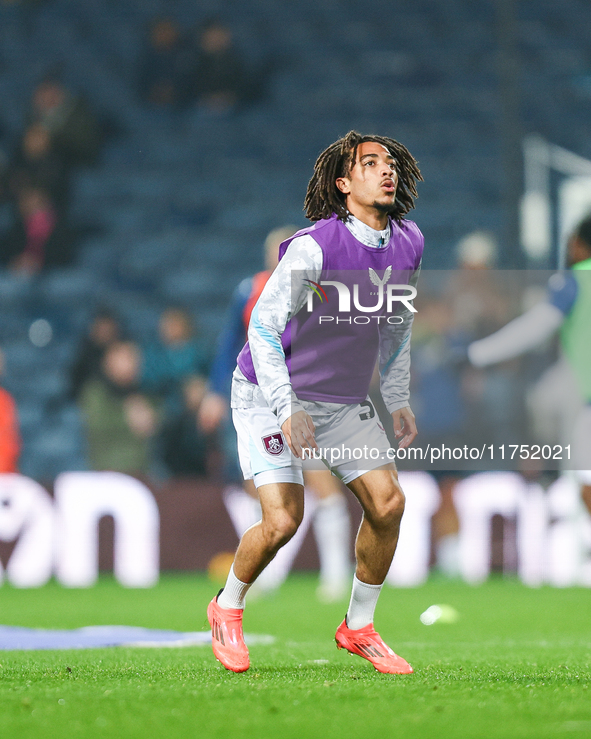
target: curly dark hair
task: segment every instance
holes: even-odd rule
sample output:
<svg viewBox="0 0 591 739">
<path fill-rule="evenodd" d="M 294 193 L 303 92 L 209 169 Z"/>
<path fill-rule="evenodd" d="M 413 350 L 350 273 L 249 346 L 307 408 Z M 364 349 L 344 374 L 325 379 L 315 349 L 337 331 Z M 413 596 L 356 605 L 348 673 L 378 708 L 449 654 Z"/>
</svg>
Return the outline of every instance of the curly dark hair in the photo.
<svg viewBox="0 0 591 739">
<path fill-rule="evenodd" d="M 355 162 L 359 145 L 365 142 L 375 142 L 384 146 L 394 158 L 399 179 L 395 201 L 389 214 L 399 222 L 414 206 L 414 201 L 417 196 L 416 182 L 423 180 L 417 162 L 405 146 L 391 138 L 374 135 L 362 135 L 355 131 L 350 131 L 347 135 L 339 139 L 320 154 L 315 164 L 314 172 L 308 186 L 304 206 L 306 217 L 312 221 L 330 218 L 334 212 L 343 222 L 349 215 L 345 202 L 345 195 L 336 187 L 336 179 L 349 175 Z"/>
</svg>

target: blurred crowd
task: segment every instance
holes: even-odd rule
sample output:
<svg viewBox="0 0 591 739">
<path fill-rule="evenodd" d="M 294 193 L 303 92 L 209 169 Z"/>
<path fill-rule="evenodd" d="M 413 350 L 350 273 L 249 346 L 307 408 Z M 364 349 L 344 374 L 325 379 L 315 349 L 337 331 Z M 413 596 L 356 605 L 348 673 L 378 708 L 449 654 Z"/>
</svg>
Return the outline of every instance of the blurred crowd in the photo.
<svg viewBox="0 0 591 739">
<path fill-rule="evenodd" d="M 131 335 L 118 315 L 111 309 L 100 309 L 94 316 L 80 342 L 69 372 L 69 399 L 77 405 L 83 422 L 88 469 L 117 471 L 148 479 L 160 479 L 171 476 L 215 476 L 217 440 L 209 427 L 204 430 L 198 418 L 207 383 L 212 348 L 198 336 L 192 314 L 180 306 L 169 306 L 160 316 L 157 338 L 144 344 Z M 17 405 L 8 391 L 1 387 L 1 380 L 4 370 L 4 356 L 0 350 L 0 472 L 18 472 L 22 445 L 19 430 Z"/>
<path fill-rule="evenodd" d="M 109 120 L 92 106 L 86 98 L 67 86 L 58 69 L 48 72 L 33 89 L 22 129 L 14 143 L 9 146 L 0 128 L 0 205 L 9 209 L 7 224 L 0 228 L 0 267 L 19 274 L 31 275 L 46 269 L 75 263 L 77 247 L 84 224 L 72 224 L 70 217 L 72 178 L 78 170 L 96 166 L 106 139 L 112 134 L 125 135 L 120 121 Z M 135 74 L 137 97 L 146 108 L 177 110 L 198 108 L 215 113 L 227 114 L 243 106 L 256 103 L 265 97 L 274 62 L 267 60 L 255 65 L 248 62 L 237 47 L 230 26 L 213 17 L 193 28 L 184 28 L 171 17 L 157 17 L 150 23 Z M 23 4 L 23 10 L 33 13 L 36 3 Z"/>
<path fill-rule="evenodd" d="M 264 97 L 272 65 L 268 60 L 254 68 L 250 66 L 236 45 L 230 27 L 219 19 L 212 18 L 192 29 L 183 29 L 172 17 L 155 18 L 148 29 L 146 46 L 141 61 L 138 83 L 140 97 L 146 104 L 161 108 L 180 109 L 196 105 L 214 112 L 226 112 L 241 106 L 256 102 Z"/>
<path fill-rule="evenodd" d="M 209 349 L 197 336 L 191 315 L 181 307 L 173 306 L 166 309 L 160 317 L 157 340 L 142 346 L 129 335 L 119 318 L 111 311 L 101 310 L 94 318 L 81 344 L 71 371 L 71 395 L 80 408 L 86 431 L 89 468 L 96 470 L 114 470 L 143 477 L 170 475 L 205 475 L 208 471 L 208 454 L 211 449 L 211 439 L 202 432 L 197 422 L 197 416 L 205 390 L 208 369 Z"/>
<path fill-rule="evenodd" d="M 207 388 L 209 364 L 215 350 L 197 336 L 192 313 L 181 306 L 170 306 L 161 315 L 157 337 L 150 343 L 141 342 L 127 330 L 114 305 L 98 311 L 87 328 L 70 371 L 69 401 L 77 403 L 85 430 L 88 469 L 116 470 L 144 477 L 191 474 L 204 475 L 215 452 L 217 428 L 203 413 L 201 423 L 197 419 Z M 7 278 L 28 278 L 57 267 L 75 264 L 85 227 L 71 215 L 76 173 L 100 166 L 103 149 L 111 134 L 125 136 L 125 127 L 120 120 L 111 121 L 94 104 L 71 85 L 61 67 L 52 67 L 34 84 L 18 135 L 0 129 L 0 270 Z M 255 65 L 248 61 L 236 44 L 231 27 L 213 16 L 192 27 L 184 27 L 172 17 L 158 17 L 149 22 L 133 73 L 137 98 L 146 110 L 185 111 L 195 109 L 225 115 L 264 99 L 274 64 L 268 59 Z M 5 390 L 0 391 L 0 471 L 17 471 L 21 446 L 15 402 Z M 21 20 L 24 36 L 28 36 L 43 0 L 13 0 L 9 4 Z"/>
<path fill-rule="evenodd" d="M 93 166 L 97 161 L 105 136 L 99 118 L 84 98 L 72 93 L 56 75 L 50 75 L 43 79 L 33 91 L 23 129 L 12 154 L 0 162 L 0 203 L 8 206 L 10 213 L 9 225 L 0 236 L 0 267 L 5 267 L 16 273 L 34 274 L 46 268 L 68 264 L 74 257 L 76 237 L 69 220 L 70 193 L 72 175 L 78 168 Z"/>
</svg>

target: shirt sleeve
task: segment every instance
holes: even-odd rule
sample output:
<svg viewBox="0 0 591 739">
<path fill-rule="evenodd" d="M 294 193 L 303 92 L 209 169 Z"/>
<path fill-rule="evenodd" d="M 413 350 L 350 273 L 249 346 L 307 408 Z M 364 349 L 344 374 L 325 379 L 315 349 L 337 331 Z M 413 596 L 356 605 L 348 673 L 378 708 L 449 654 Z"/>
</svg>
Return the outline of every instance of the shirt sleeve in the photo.
<svg viewBox="0 0 591 739">
<path fill-rule="evenodd" d="M 544 301 L 510 322 L 494 334 L 468 345 L 468 358 L 475 367 L 483 367 L 512 359 L 533 349 L 554 334 L 564 321 L 564 313 L 554 305 L 549 302 Z"/>
<path fill-rule="evenodd" d="M 289 320 L 305 305 L 308 292 L 306 280 L 319 281 L 322 270 L 323 252 L 311 235 L 305 234 L 294 239 L 266 284 L 252 312 L 248 332 L 248 338 L 254 366 L 260 388 L 266 401 L 277 417 L 280 426 L 294 413 L 302 409 L 292 389 L 281 338 Z"/>
<path fill-rule="evenodd" d="M 243 313 L 252 288 L 252 278 L 247 278 L 241 282 L 235 290 L 230 304 L 227 311 L 223 329 L 219 337 L 214 358 L 212 364 L 209 379 L 209 389 L 214 392 L 229 398 L 232 374 L 236 365 L 236 359 L 245 341 L 245 333 L 243 321 Z"/>
<path fill-rule="evenodd" d="M 397 323 L 384 323 L 380 325 L 380 349 L 379 353 L 380 387 L 383 399 L 387 409 L 391 413 L 409 405 L 410 397 L 410 343 L 414 313 L 401 303 L 396 315 L 403 319 Z M 416 288 L 420 271 L 420 263 L 409 281 L 409 285 Z"/>
<path fill-rule="evenodd" d="M 578 290 L 578 284 L 573 274 L 568 273 L 556 273 L 548 280 L 548 302 L 560 310 L 564 315 L 568 315 L 574 306 L 577 298 Z"/>
</svg>

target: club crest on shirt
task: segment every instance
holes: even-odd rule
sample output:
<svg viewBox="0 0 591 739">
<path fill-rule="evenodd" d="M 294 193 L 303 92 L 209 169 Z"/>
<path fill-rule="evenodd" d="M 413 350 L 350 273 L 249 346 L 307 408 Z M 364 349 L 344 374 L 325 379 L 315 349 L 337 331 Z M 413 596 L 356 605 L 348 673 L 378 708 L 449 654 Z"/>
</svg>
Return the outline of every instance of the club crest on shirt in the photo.
<svg viewBox="0 0 591 739">
<path fill-rule="evenodd" d="M 279 433 L 275 433 L 261 438 L 263 442 L 265 448 L 268 453 L 274 455 L 278 455 L 282 453 L 284 449 L 284 441 L 282 435 Z"/>
</svg>

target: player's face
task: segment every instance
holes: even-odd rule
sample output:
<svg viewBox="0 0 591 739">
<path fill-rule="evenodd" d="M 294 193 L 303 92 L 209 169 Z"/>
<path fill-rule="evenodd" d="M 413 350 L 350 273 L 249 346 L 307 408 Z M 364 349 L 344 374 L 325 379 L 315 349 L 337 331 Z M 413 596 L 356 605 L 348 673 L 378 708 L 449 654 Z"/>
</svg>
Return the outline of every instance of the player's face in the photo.
<svg viewBox="0 0 591 739">
<path fill-rule="evenodd" d="M 340 178 L 336 181 L 337 187 L 346 195 L 348 207 L 352 213 L 357 208 L 372 208 L 385 212 L 390 210 L 394 205 L 398 180 L 394 158 L 384 146 L 376 142 L 365 142 L 359 145 L 355 162 L 348 176 Z"/>
<path fill-rule="evenodd" d="M 579 262 L 588 259 L 591 255 L 591 250 L 581 238 L 575 235 L 573 235 L 569 241 L 568 246 L 567 259 L 568 267 L 572 267 Z"/>
</svg>

